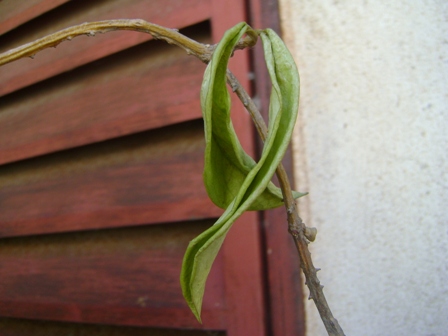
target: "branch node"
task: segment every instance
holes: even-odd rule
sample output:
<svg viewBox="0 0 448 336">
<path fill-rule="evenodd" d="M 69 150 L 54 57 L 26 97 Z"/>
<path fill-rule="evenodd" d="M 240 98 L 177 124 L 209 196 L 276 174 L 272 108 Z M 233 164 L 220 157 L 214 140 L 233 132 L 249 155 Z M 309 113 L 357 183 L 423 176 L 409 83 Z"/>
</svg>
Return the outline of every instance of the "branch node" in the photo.
<svg viewBox="0 0 448 336">
<path fill-rule="evenodd" d="M 305 229 L 304 234 L 307 239 L 311 242 L 315 241 L 317 233 L 317 229 L 314 227 L 305 227 Z"/>
</svg>

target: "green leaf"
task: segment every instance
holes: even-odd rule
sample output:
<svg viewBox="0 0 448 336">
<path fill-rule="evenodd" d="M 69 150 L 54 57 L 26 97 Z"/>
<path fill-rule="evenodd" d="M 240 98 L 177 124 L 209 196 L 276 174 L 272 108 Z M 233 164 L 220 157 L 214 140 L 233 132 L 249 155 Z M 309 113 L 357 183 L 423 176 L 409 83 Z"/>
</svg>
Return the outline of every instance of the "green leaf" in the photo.
<svg viewBox="0 0 448 336">
<path fill-rule="evenodd" d="M 235 133 L 230 116 L 231 99 L 226 86 L 226 73 L 228 60 L 233 51 L 233 47 L 247 29 L 247 25 L 243 23 L 234 27 L 234 31 L 239 31 L 231 39 L 229 34 L 224 36 L 205 72 L 201 92 L 201 104 L 205 127 L 205 137 L 206 143 L 205 158 L 204 183 L 209 197 L 218 207 L 226 209 L 235 197 L 251 169 L 257 164 L 243 149 Z M 283 205 L 281 190 L 270 181 L 263 193 L 249 206 L 248 210 L 264 210 L 273 208 Z M 294 198 L 302 197 L 302 193 L 294 192 Z M 223 43 L 226 42 L 225 49 Z"/>
<path fill-rule="evenodd" d="M 181 275 L 181 284 L 184 296 L 191 309 L 199 321 L 206 280 L 214 260 L 229 230 L 236 219 L 246 210 L 271 208 L 282 204 L 278 190 L 270 181 L 288 146 L 297 115 L 299 92 L 299 78 L 295 64 L 289 52 L 279 37 L 270 29 L 261 32 L 265 57 L 272 84 L 272 89 L 269 113 L 270 120 L 266 139 L 260 160 L 257 164 L 241 147 L 230 120 L 230 98 L 226 85 L 226 75 L 227 65 L 236 44 L 248 28 L 247 23 L 240 23 L 227 31 L 218 45 L 206 70 L 201 91 L 201 102 L 204 120 L 206 144 L 204 180 L 210 198 L 219 206 L 227 209 L 214 225 L 191 241 L 184 257 Z"/>
</svg>

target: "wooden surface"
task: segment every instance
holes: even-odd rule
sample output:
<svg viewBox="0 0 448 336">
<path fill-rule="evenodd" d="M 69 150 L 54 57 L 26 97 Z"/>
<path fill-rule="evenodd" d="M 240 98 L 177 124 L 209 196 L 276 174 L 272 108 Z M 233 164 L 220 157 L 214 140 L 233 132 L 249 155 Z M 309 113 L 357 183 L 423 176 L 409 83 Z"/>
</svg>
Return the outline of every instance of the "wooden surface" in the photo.
<svg viewBox="0 0 448 336">
<path fill-rule="evenodd" d="M 234 224 L 212 269 L 205 293 L 202 325 L 195 320 L 181 295 L 179 280 L 180 266 L 188 242 L 212 224 L 222 212 L 208 200 L 202 180 L 204 142 L 199 99 L 199 91 L 205 65 L 176 48 L 154 40 L 148 35 L 130 32 L 116 32 L 93 37 L 81 37 L 27 59 L 0 68 L 0 280 L 0 335 L 58 335 L 62 334 L 103 335 L 201 335 L 205 333 L 231 335 L 291 335 L 302 328 L 301 292 L 295 283 L 299 278 L 285 229 L 276 224 L 284 220 L 282 208 L 263 215 L 255 212 L 246 213 Z M 0 7 L 0 51 L 5 50 L 74 24 L 111 18 L 140 18 L 169 27 L 181 28 L 184 34 L 205 43 L 216 43 L 233 24 L 249 19 L 246 10 L 256 5 L 262 8 L 264 0 L 250 1 L 249 6 L 239 0 L 184 0 L 67 2 L 62 0 L 18 1 L 13 9 L 10 0 L 2 0 Z M 257 145 L 249 115 L 233 94 L 232 118 L 243 147 L 255 158 Z M 249 50 L 236 52 L 229 66 L 247 90 L 260 88 L 249 81 L 251 69 Z M 261 14 L 254 10 L 250 19 L 257 19 Z M 262 84 L 264 95 L 270 84 Z M 267 97 L 260 95 L 264 105 Z"/>
<path fill-rule="evenodd" d="M 137 327 L 87 324 L 60 322 L 32 320 L 5 318 L 0 318 L 0 328 L 2 336 L 64 336 L 68 335 L 93 336 L 225 336 L 225 332 L 212 331 L 206 330 L 186 330 L 159 328 Z"/>
<path fill-rule="evenodd" d="M 124 226 L 216 217 L 223 212 L 208 199 L 202 179 L 204 143 L 201 120 L 138 134 L 98 144 L 28 160 L 12 165 L 0 166 L 0 196 L 2 212 L 0 210 L 0 237 Z"/>
<path fill-rule="evenodd" d="M 69 0 L 25 0 L 2 0 L 0 3 L 0 34 L 3 34 L 32 19 L 64 3 Z"/>
<path fill-rule="evenodd" d="M 160 0 L 154 1 L 134 0 L 130 2 L 125 0 L 86 2 L 72 1 L 41 16 L 31 22 L 20 27 L 0 37 L 0 51 L 2 52 L 21 45 L 70 26 L 86 22 L 120 18 L 140 18 L 158 24 L 173 28 L 183 28 L 210 18 L 210 0 L 188 0 L 188 5 L 182 0 Z M 109 55 L 150 40 L 151 36 L 143 33 L 118 31 L 106 34 L 100 34 L 94 37 L 80 36 L 69 42 L 67 41 L 55 48 L 48 49 L 37 54 L 34 59 L 25 58 L 13 63 L 8 64 L 0 68 L 0 77 L 2 81 L 0 88 L 0 96 L 11 92 L 66 71 L 71 70 Z"/>
<path fill-rule="evenodd" d="M 278 336 L 289 335 L 305 335 L 305 313 L 303 305 L 304 291 L 308 294 L 308 289 L 302 287 L 302 274 L 300 268 L 299 258 L 292 238 L 287 231 L 287 220 L 284 207 L 262 212 L 264 254 L 267 271 L 267 299 L 269 303 L 268 313 L 270 317 L 269 322 L 269 334 Z M 281 35 L 278 11 L 278 0 L 251 0 L 250 10 L 254 28 L 270 27 Z M 253 49 L 253 60 L 255 68 L 255 75 L 257 79 L 256 94 L 259 99 L 263 116 L 267 119 L 271 85 L 265 64 L 262 48 L 260 44 Z M 283 164 L 290 178 L 291 184 L 293 184 L 292 154 L 290 149 L 288 149 L 283 160 Z M 258 147 L 262 147 L 261 140 Z M 307 190 L 302 190 L 298 189 L 303 192 Z"/>
<path fill-rule="evenodd" d="M 267 304 L 265 297 L 264 261 L 262 255 L 261 238 L 262 234 L 258 214 L 254 212 L 246 212 L 236 223 L 229 232 L 223 247 L 224 260 L 230 272 L 225 272 L 226 280 L 226 292 L 227 304 L 230 310 L 236 313 L 229 316 L 228 331 L 229 335 L 239 335 L 242 330 L 247 330 L 247 335 L 267 335 Z M 245 3 L 237 0 L 229 1 L 214 1 L 212 10 L 214 19 L 212 23 L 212 33 L 215 42 L 219 41 L 226 30 L 239 22 L 246 20 L 245 11 Z M 248 153 L 255 154 L 254 130 L 250 116 L 236 96 L 232 94 L 232 111 L 231 115 L 235 130 L 243 147 Z M 248 75 L 250 71 L 249 62 L 249 50 L 236 51 L 230 62 L 229 67 L 247 91 L 251 93 L 251 85 Z M 236 291 L 235 288 L 247 288 L 247 286 L 253 287 L 251 291 Z M 256 278 L 262 280 L 254 282 L 248 280 Z"/>
<path fill-rule="evenodd" d="M 213 223 L 209 221 L 106 230 L 6 239 L 0 240 L 0 258 L 1 262 L 0 275 L 0 315 L 38 319 L 124 325 L 148 325 L 160 327 L 201 328 L 189 310 L 182 296 L 179 284 L 180 268 L 184 252 L 189 241 Z M 223 329 L 225 325 L 225 314 L 219 311 L 224 308 L 223 287 L 223 278 L 220 259 L 219 257 L 208 281 L 210 295 L 205 296 L 203 316 L 204 322 L 202 328 L 213 329 Z"/>
<path fill-rule="evenodd" d="M 157 41 L 153 41 L 148 45 L 137 47 L 86 66 L 73 73 L 68 73 L 48 80 L 43 87 L 31 87 L 1 99 L 0 108 L 0 163 L 4 163 L 86 144 L 201 117 L 198 95 L 205 66 L 192 57 L 186 57 L 182 51 Z"/>
</svg>

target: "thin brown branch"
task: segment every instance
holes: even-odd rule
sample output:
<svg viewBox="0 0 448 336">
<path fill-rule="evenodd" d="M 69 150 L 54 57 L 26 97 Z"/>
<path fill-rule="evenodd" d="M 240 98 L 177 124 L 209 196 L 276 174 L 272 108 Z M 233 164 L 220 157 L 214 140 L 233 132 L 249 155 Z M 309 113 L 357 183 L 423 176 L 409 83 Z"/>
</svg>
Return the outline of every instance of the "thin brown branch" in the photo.
<svg viewBox="0 0 448 336">
<path fill-rule="evenodd" d="M 333 316 L 323 292 L 323 288 L 317 276 L 318 269 L 314 267 L 308 247 L 309 241 L 314 241 L 317 232 L 315 228 L 307 228 L 300 217 L 299 217 L 288 176 L 282 164 L 277 167 L 276 173 L 282 192 L 287 213 L 288 226 L 288 230 L 294 240 L 300 259 L 300 266 L 305 275 L 307 285 L 310 291 L 309 298 L 314 300 L 319 313 L 329 335 L 342 336 L 344 333 L 338 322 Z M 260 137 L 264 141 L 267 135 L 267 127 L 258 109 L 253 101 L 234 75 L 228 69 L 227 76 L 227 81 L 231 88 L 235 92 L 250 114 L 254 122 Z"/>
<path fill-rule="evenodd" d="M 94 36 L 97 34 L 120 30 L 136 31 L 150 34 L 156 39 L 161 39 L 171 44 L 177 45 L 183 49 L 189 54 L 193 55 L 198 58 L 204 63 L 208 63 L 215 47 L 214 45 L 203 44 L 191 39 L 180 33 L 175 29 L 166 28 L 140 19 L 118 19 L 93 22 L 88 22 L 67 28 L 54 33 L 34 41 L 0 54 L 0 66 L 25 57 L 34 57 L 35 54 L 47 48 L 55 47 L 64 41 L 69 41 L 76 37 L 81 35 Z M 253 46 L 257 41 L 257 32 L 249 28 L 245 37 L 237 44 L 236 49 L 242 49 Z"/>
<path fill-rule="evenodd" d="M 31 57 L 44 49 L 56 46 L 62 42 L 81 35 L 95 36 L 96 34 L 119 30 L 127 30 L 143 32 L 150 34 L 157 39 L 162 39 L 183 49 L 189 54 L 195 56 L 205 63 L 209 62 L 216 46 L 199 43 L 185 36 L 174 29 L 167 28 L 138 19 L 120 19 L 85 23 L 65 29 L 24 45 L 0 54 L 0 66 L 24 57 Z M 337 321 L 333 316 L 323 293 L 322 288 L 316 274 L 318 270 L 313 265 L 308 247 L 308 242 L 314 240 L 316 233 L 316 229 L 306 227 L 298 214 L 288 178 L 284 168 L 280 163 L 276 172 L 282 191 L 287 212 L 288 224 L 288 230 L 294 239 L 300 258 L 300 264 L 306 279 L 306 283 L 310 290 L 310 298 L 314 300 L 329 335 L 345 335 Z M 232 73 L 227 71 L 227 80 L 232 89 L 237 95 L 251 115 L 261 139 L 265 141 L 267 133 L 267 126 L 253 101 Z M 257 42 L 258 32 L 252 29 L 248 29 L 245 36 L 234 49 L 242 49 L 253 46 Z"/>
</svg>

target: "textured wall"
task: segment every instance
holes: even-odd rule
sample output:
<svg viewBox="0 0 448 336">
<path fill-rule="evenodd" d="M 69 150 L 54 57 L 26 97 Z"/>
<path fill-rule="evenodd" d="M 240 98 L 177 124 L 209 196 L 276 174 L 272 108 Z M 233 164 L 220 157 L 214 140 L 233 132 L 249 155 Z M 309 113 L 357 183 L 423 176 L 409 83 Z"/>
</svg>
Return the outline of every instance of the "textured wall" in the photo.
<svg viewBox="0 0 448 336">
<path fill-rule="evenodd" d="M 319 274 L 331 306 L 347 335 L 448 335 L 448 3 L 444 1 L 403 0 L 389 1 L 331 1 L 279 0 L 284 37 L 295 56 L 301 72 L 302 87 L 300 115 L 294 143 L 298 189 L 311 192 L 300 205 L 302 215 L 310 225 L 318 228 L 317 242 L 310 244 L 316 266 L 323 268 Z M 313 303 L 306 301 L 308 335 L 325 335 L 324 330 Z"/>
</svg>

